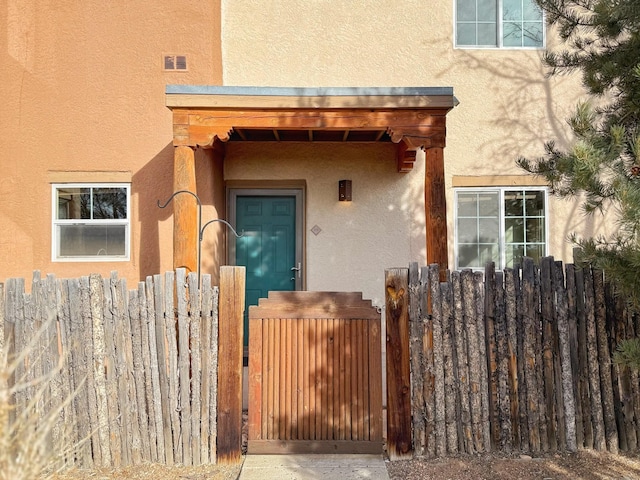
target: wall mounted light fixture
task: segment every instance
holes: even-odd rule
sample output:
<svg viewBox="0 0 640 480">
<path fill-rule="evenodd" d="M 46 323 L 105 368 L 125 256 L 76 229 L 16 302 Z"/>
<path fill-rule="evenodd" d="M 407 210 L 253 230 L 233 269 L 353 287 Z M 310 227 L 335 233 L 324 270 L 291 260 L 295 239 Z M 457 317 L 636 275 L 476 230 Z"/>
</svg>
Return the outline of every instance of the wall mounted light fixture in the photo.
<svg viewBox="0 0 640 480">
<path fill-rule="evenodd" d="M 352 180 L 339 180 L 339 201 L 352 201 Z"/>
</svg>

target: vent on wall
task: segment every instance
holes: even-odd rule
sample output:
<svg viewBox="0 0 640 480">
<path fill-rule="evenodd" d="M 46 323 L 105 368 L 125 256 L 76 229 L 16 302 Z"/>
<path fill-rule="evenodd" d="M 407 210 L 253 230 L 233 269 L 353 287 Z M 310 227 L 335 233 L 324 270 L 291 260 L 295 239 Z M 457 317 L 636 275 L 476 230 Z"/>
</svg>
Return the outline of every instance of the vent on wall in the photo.
<svg viewBox="0 0 640 480">
<path fill-rule="evenodd" d="M 166 71 L 187 71 L 187 57 L 184 55 L 163 55 L 163 69 Z"/>
</svg>

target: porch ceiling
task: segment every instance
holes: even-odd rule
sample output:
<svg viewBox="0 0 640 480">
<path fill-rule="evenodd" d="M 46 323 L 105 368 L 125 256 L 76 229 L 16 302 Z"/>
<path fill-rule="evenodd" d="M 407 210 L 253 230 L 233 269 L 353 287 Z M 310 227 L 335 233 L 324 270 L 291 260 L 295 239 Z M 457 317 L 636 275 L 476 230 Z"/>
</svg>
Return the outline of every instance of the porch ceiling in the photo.
<svg viewBox="0 0 640 480">
<path fill-rule="evenodd" d="M 349 88 L 289 88 L 168 85 L 166 89 L 166 104 L 173 112 L 174 145 L 210 148 L 222 142 L 322 142 L 397 143 L 398 170 L 402 172 L 410 171 L 415 160 L 415 153 L 418 148 L 444 147 L 446 134 L 446 113 L 458 103 L 451 87 Z"/>
</svg>

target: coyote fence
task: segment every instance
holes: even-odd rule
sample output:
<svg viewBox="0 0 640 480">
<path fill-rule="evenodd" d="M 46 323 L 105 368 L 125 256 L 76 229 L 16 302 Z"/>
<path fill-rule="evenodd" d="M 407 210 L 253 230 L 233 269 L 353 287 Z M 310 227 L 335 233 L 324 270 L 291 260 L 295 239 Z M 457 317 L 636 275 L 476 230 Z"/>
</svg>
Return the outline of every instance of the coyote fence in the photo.
<svg viewBox="0 0 640 480">
<path fill-rule="evenodd" d="M 38 271 L 34 273 L 30 294 L 25 292 L 24 279 L 9 279 L 0 286 L 0 332 L 4 330 L 0 347 L 17 364 L 8 383 L 19 386 L 13 398 L 16 413 L 31 408 L 37 416 L 47 417 L 47 412 L 54 412 L 55 421 L 51 428 L 52 447 L 76 446 L 63 462 L 83 467 L 102 466 L 121 466 L 146 462 L 193 465 L 215 463 L 222 453 L 216 442 L 217 435 L 218 368 L 223 362 L 218 353 L 218 303 L 224 289 L 223 279 L 229 277 L 221 271 L 221 287 L 211 286 L 211 275 L 202 275 L 201 287 L 196 276 L 179 270 L 149 277 L 131 290 L 127 290 L 126 280 L 118 278 L 115 272 L 108 278 L 92 275 L 74 279 L 57 279 L 51 274 L 42 279 Z M 32 398 L 39 379 L 47 377 L 44 395 L 34 404 Z M 236 439 L 239 457 L 241 436 L 238 424 Z M 230 410 L 240 409 L 236 416 L 241 419 L 241 405 Z"/>
<path fill-rule="evenodd" d="M 388 432 L 390 455 L 403 456 L 413 444 L 413 455 L 430 457 L 492 451 L 537 453 L 586 449 L 607 450 L 612 452 L 637 450 L 640 436 L 640 386 L 637 372 L 614 364 L 612 357 L 618 342 L 640 334 L 640 318 L 628 310 L 623 299 L 614 296 L 601 271 L 585 266 L 564 265 L 547 256 L 536 267 L 531 259 L 525 258 L 522 267 L 497 272 L 489 264 L 484 273 L 467 270 L 450 273 L 446 282 L 439 282 L 438 265 L 387 270 L 387 328 L 395 328 L 389 321 L 398 310 L 405 316 L 407 354 L 398 354 L 388 345 L 387 358 L 398 358 L 407 365 L 387 368 L 405 368 L 404 382 L 391 383 L 388 388 L 389 405 L 397 405 L 402 392 L 411 397 L 402 415 L 389 420 Z M 400 291 L 408 292 L 398 301 Z"/>
</svg>

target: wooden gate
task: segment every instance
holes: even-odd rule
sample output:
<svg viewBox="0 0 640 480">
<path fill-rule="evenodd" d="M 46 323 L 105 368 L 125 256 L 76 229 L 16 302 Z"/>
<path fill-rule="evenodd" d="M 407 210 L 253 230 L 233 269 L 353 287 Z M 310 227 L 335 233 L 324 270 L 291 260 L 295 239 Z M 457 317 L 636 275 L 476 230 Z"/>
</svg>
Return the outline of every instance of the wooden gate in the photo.
<svg viewBox="0 0 640 480">
<path fill-rule="evenodd" d="M 296 292 L 272 292 L 249 310 L 249 412 L 248 453 L 382 453 L 382 374 L 380 313 L 358 293 Z"/>
</svg>

